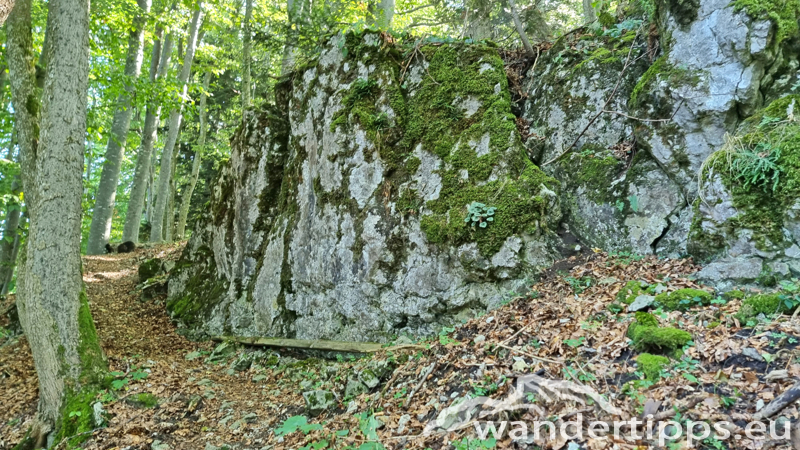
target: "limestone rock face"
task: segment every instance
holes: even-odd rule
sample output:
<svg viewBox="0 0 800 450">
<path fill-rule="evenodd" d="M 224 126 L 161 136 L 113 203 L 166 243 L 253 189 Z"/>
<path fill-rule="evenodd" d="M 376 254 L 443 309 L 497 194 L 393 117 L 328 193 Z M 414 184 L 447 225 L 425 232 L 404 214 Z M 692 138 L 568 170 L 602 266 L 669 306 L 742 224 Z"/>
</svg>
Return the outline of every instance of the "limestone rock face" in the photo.
<svg viewBox="0 0 800 450">
<path fill-rule="evenodd" d="M 553 262 L 552 237 L 561 217 L 555 182 L 527 159 L 511 110 L 506 75 L 495 48 L 463 45 L 425 45 L 406 66 L 398 50 L 376 33 L 332 37 L 316 62 L 297 72 L 278 89 L 277 105 L 249 115 L 233 141 L 232 155 L 215 185 L 207 216 L 197 227 L 170 279 L 168 309 L 187 326 L 212 334 L 267 335 L 314 339 L 382 341 L 397 333 L 428 334 L 455 320 L 498 305 L 515 293 L 524 291 L 534 270 Z M 497 210 L 470 221 L 467 206 L 475 201 Z"/>
<path fill-rule="evenodd" d="M 765 1 L 767 10 L 758 10 L 749 2 L 731 2 L 727 0 L 696 0 L 683 2 L 657 1 L 653 25 L 639 28 L 641 13 L 612 26 L 585 29 L 561 38 L 543 54 L 526 76 L 524 114 L 533 134 L 526 143 L 533 160 L 561 183 L 565 227 L 585 244 L 607 250 L 680 257 L 694 252 L 687 246 L 696 214 L 735 214 L 730 199 L 693 208 L 698 195 L 698 173 L 708 157 L 725 146 L 725 136 L 736 132 L 743 120 L 757 113 L 766 104 L 790 91 L 790 87 L 797 82 L 798 54 L 797 8 Z M 748 240 L 747 233 L 741 237 L 719 236 L 718 246 L 736 248 L 736 239 Z M 703 227 L 716 226 L 706 220 Z"/>
</svg>

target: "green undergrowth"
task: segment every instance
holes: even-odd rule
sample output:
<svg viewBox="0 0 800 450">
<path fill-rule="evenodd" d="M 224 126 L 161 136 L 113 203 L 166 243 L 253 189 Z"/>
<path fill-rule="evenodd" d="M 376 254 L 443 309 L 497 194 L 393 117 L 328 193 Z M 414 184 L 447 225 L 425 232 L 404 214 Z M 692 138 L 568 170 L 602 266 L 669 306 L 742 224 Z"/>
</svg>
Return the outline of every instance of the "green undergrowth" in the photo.
<svg viewBox="0 0 800 450">
<path fill-rule="evenodd" d="M 724 184 L 731 191 L 734 207 L 740 212 L 725 224 L 728 228 L 753 230 L 756 247 L 766 250 L 776 250 L 784 247 L 784 221 L 786 212 L 800 197 L 800 115 L 800 95 L 792 95 L 775 100 L 767 107 L 744 122 L 736 136 L 730 138 L 723 148 L 709 156 L 701 170 L 701 180 L 707 180 L 711 173 L 719 174 Z M 702 257 L 711 250 L 711 245 L 725 239 L 704 232 L 701 227 L 702 217 L 696 213 L 690 235 L 693 251 Z"/>
</svg>

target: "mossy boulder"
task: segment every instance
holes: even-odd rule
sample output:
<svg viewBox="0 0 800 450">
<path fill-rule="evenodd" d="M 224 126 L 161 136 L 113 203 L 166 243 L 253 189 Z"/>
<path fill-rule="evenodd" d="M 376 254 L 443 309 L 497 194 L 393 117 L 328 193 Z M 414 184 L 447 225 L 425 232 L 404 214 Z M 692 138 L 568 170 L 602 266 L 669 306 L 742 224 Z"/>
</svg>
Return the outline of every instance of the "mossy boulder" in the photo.
<svg viewBox="0 0 800 450">
<path fill-rule="evenodd" d="M 646 379 L 652 381 L 658 381 L 661 377 L 661 370 L 669 363 L 669 359 L 667 357 L 659 355 L 655 355 L 648 353 L 642 353 L 636 357 L 636 361 L 639 368 L 645 376 Z"/>
<path fill-rule="evenodd" d="M 341 33 L 320 44 L 320 55 L 276 86 L 276 103 L 247 114 L 233 138 L 231 156 L 214 185 L 208 212 L 192 236 L 176 268 L 170 273 L 168 309 L 179 323 L 208 334 L 267 335 L 312 339 L 385 341 L 395 334 L 433 334 L 443 326 L 502 304 L 510 292 L 524 292 L 529 278 L 556 258 L 555 233 L 561 217 L 557 182 L 528 159 L 512 111 L 511 96 L 503 62 L 496 47 L 480 44 L 450 43 L 404 47 L 383 33 Z M 495 209 L 487 227 L 470 226 L 468 205 L 478 202 Z"/>
<path fill-rule="evenodd" d="M 686 331 L 670 327 L 663 328 L 653 327 L 637 327 L 633 335 L 634 344 L 637 350 L 648 352 L 674 355 L 692 340 L 692 335 Z"/>
<path fill-rule="evenodd" d="M 162 268 L 162 260 L 159 258 L 152 258 L 144 262 L 139 266 L 138 271 L 139 282 L 141 283 L 159 274 Z"/>
<path fill-rule="evenodd" d="M 657 318 L 652 314 L 644 312 L 637 312 L 635 315 L 635 320 L 629 327 L 627 335 L 633 342 L 636 349 L 643 352 L 673 355 L 678 354 L 684 346 L 692 340 L 691 334 L 685 331 L 676 328 L 668 327 L 661 327 Z"/>
<path fill-rule="evenodd" d="M 696 306 L 704 306 L 709 305 L 714 296 L 705 290 L 686 288 L 667 293 L 658 294 L 655 298 L 655 304 L 666 310 L 672 311 L 677 310 L 684 311 Z"/>
<path fill-rule="evenodd" d="M 653 294 L 653 288 L 646 283 L 638 280 L 631 280 L 619 291 L 616 297 L 616 301 L 622 303 L 629 305 L 640 295 L 645 294 Z"/>
<path fill-rule="evenodd" d="M 130 404 L 142 408 L 152 408 L 158 405 L 158 397 L 150 393 L 138 393 L 126 397 L 125 401 Z"/>
<path fill-rule="evenodd" d="M 794 117 L 796 111 L 800 111 L 800 95 L 790 95 L 776 100 L 741 124 L 736 135 L 706 160 L 700 179 L 702 198 L 696 201 L 694 207 L 695 213 L 690 232 L 689 251 L 700 260 L 713 260 L 711 267 L 698 275 L 702 280 L 717 281 L 715 267 L 728 261 L 740 268 L 753 266 L 741 282 L 762 282 L 768 278 L 772 280 L 784 278 L 800 273 L 800 168 L 800 124 Z"/>
</svg>

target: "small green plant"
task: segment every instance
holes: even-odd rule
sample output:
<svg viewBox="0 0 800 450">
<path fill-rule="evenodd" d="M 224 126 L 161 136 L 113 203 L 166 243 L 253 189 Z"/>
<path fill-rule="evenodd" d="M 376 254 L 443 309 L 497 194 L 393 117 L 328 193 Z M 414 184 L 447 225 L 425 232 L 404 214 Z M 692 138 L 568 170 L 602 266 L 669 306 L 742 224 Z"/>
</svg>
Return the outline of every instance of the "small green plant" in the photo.
<svg viewBox="0 0 800 450">
<path fill-rule="evenodd" d="M 585 341 L 585 337 L 580 337 L 577 339 L 568 339 L 564 341 L 565 344 L 572 348 L 576 348 L 582 345 Z"/>
<path fill-rule="evenodd" d="M 586 288 L 590 287 L 594 281 L 592 277 L 588 276 L 583 277 L 579 278 L 569 276 L 564 278 L 570 285 L 575 293 L 576 294 L 580 294 L 584 292 Z"/>
<path fill-rule="evenodd" d="M 456 450 L 486 450 L 495 448 L 496 444 L 496 438 L 489 438 L 482 440 L 475 438 L 465 437 L 459 441 L 453 441 L 452 444 Z"/>
<path fill-rule="evenodd" d="M 304 435 L 316 430 L 321 430 L 322 426 L 318 424 L 309 424 L 306 417 L 301 415 L 290 417 L 279 427 L 274 430 L 276 436 L 284 436 L 300 430 Z"/>
<path fill-rule="evenodd" d="M 444 327 L 439 333 L 439 341 L 441 345 L 456 344 L 460 343 L 457 340 L 453 339 L 448 336 L 449 334 L 455 331 L 455 327 Z"/>
<path fill-rule="evenodd" d="M 477 202 L 472 202 L 468 207 L 468 214 L 464 221 L 466 223 L 473 227 L 473 229 L 477 227 L 486 228 L 489 222 L 493 222 L 496 209 L 495 207 L 488 207 L 484 204 Z"/>
</svg>

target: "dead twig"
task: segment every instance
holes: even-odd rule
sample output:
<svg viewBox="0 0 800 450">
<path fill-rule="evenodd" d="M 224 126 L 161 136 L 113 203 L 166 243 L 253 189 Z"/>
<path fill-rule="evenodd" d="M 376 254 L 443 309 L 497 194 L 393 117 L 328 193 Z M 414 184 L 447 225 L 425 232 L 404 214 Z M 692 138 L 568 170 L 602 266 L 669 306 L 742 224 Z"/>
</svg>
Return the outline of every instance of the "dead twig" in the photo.
<svg viewBox="0 0 800 450">
<path fill-rule="evenodd" d="M 422 386 L 427 379 L 427 378 L 435 369 L 439 362 L 435 361 L 428 367 L 428 369 L 423 372 L 423 375 L 414 388 L 409 394 L 406 400 L 405 406 L 408 407 L 413 397 L 416 393 Z"/>
</svg>

